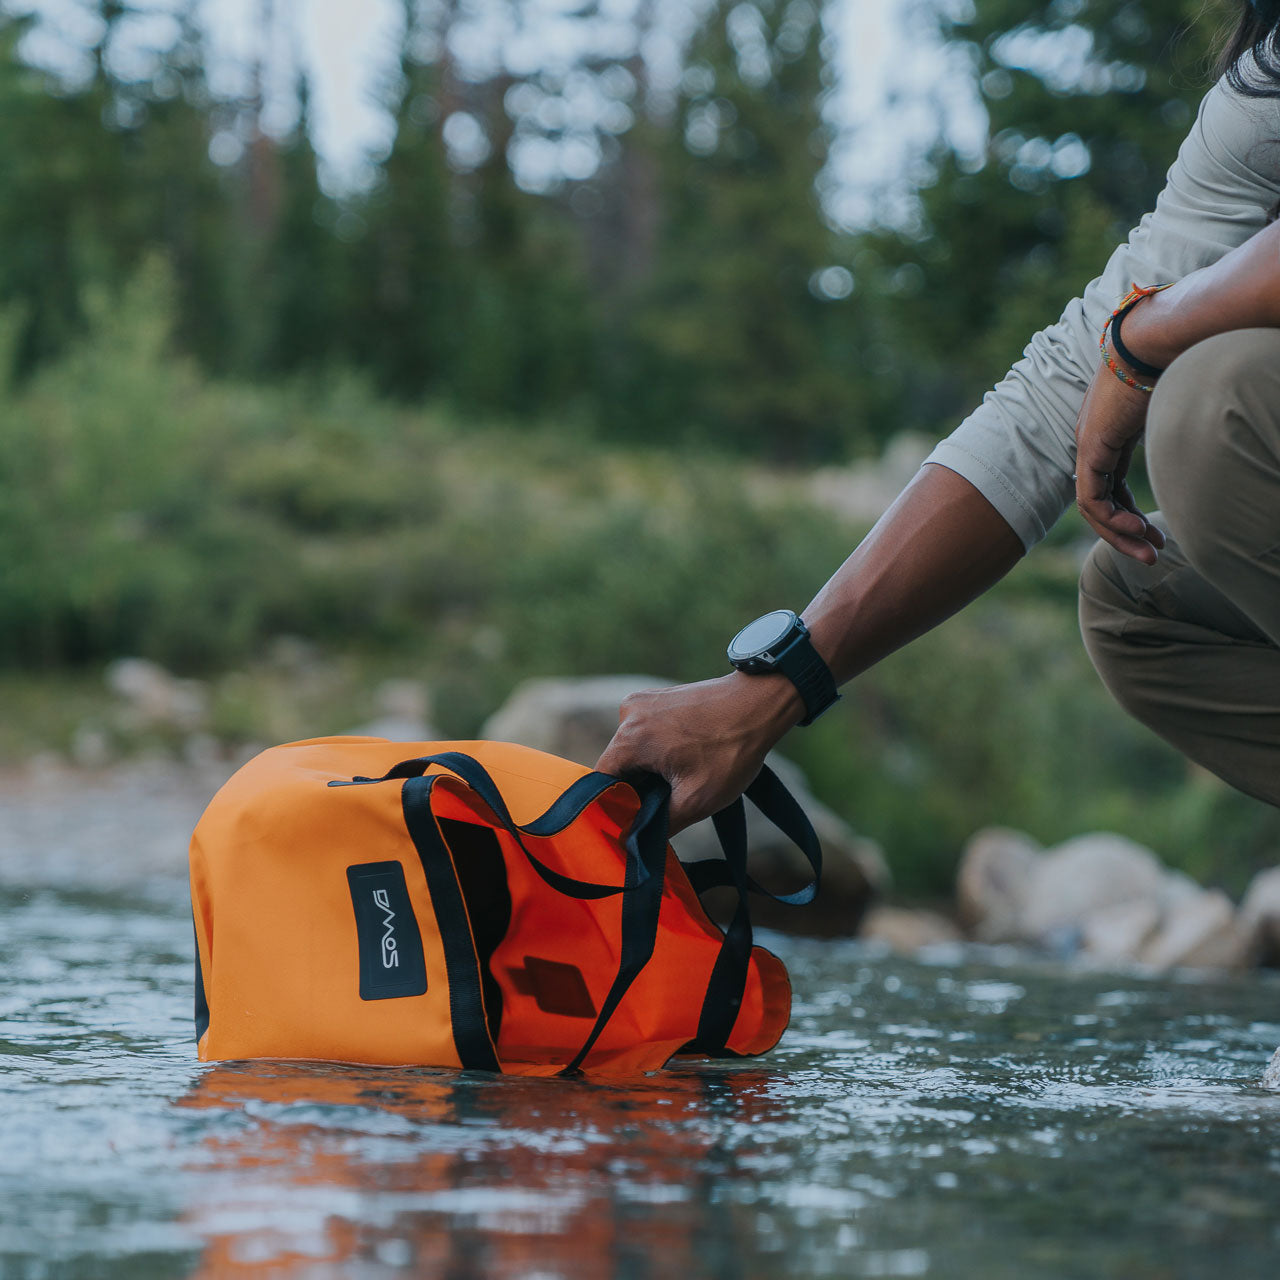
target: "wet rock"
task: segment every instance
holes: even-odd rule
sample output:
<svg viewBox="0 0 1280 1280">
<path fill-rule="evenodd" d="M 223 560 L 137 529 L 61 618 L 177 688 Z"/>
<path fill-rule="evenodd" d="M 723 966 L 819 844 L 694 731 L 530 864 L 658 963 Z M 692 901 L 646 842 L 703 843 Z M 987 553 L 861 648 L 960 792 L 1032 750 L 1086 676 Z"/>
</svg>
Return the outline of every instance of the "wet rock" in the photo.
<svg viewBox="0 0 1280 1280">
<path fill-rule="evenodd" d="M 981 829 L 970 839 L 963 853 L 957 879 L 957 914 L 962 925 L 978 940 L 993 943 L 1022 940 L 1022 920 L 1032 873 L 1040 846 L 1023 833 L 1004 828 Z"/>
<path fill-rule="evenodd" d="M 1101 965 L 1132 963 L 1138 959 L 1148 941 L 1159 930 L 1162 916 L 1161 908 L 1155 900 L 1148 899 L 1109 904 L 1091 913 L 1081 922 L 1078 939 L 1079 949 L 1090 960 Z"/>
<path fill-rule="evenodd" d="M 1158 931 L 1142 949 L 1138 958 L 1144 963 L 1160 969 L 1176 967 L 1237 967 L 1243 963 L 1246 950 L 1246 939 L 1237 921 L 1235 909 L 1229 898 L 1219 890 L 1202 890 L 1195 896 L 1181 898 L 1164 913 Z"/>
<path fill-rule="evenodd" d="M 954 922 L 938 912 L 920 909 L 907 909 L 878 905 L 870 908 L 859 931 L 859 937 L 867 941 L 883 943 L 895 952 L 909 954 L 929 946 L 958 943 L 964 939 L 961 931 Z"/>
<path fill-rule="evenodd" d="M 1260 1083 L 1262 1088 L 1280 1091 L 1280 1048 L 1278 1048 L 1273 1055 Z"/>
<path fill-rule="evenodd" d="M 668 682 L 639 674 L 581 679 L 544 679 L 525 682 L 482 728 L 484 739 L 515 742 L 593 766 L 616 730 L 621 701 L 633 691 L 667 686 Z M 841 818 L 811 795 L 802 773 L 793 763 L 771 754 L 769 763 L 808 814 L 822 844 L 824 857 L 823 886 L 817 902 L 804 909 L 787 908 L 763 899 L 753 901 L 752 918 L 762 925 L 806 932 L 852 934 L 869 902 L 888 882 L 888 868 L 877 844 L 857 835 Z M 809 879 L 808 867 L 799 851 L 748 803 L 748 838 L 754 876 L 774 891 L 790 891 Z M 692 826 L 673 839 L 673 846 L 684 862 L 723 856 L 710 820 Z"/>
<path fill-rule="evenodd" d="M 594 765 L 618 728 L 620 704 L 629 694 L 645 689 L 668 687 L 670 682 L 644 675 L 618 675 L 575 679 L 537 679 L 524 682 L 516 688 L 506 703 L 485 722 L 480 735 L 487 740 L 515 742 L 567 758 L 589 767 Z"/>
<path fill-rule="evenodd" d="M 1240 926 L 1245 936 L 1246 956 L 1251 963 L 1280 967 L 1280 867 L 1273 867 L 1258 873 L 1249 885 L 1241 905 L 1239 914 Z"/>
<path fill-rule="evenodd" d="M 123 719 L 127 727 L 135 729 L 163 728 L 189 733 L 204 728 L 208 712 L 208 698 L 206 686 L 200 681 L 177 678 L 159 665 L 147 659 L 132 657 L 117 660 L 108 665 L 105 675 L 107 686 L 124 704 Z"/>
<path fill-rule="evenodd" d="M 1071 839 L 1034 859 L 1019 931 L 1027 941 L 1044 942 L 1065 929 L 1080 929 L 1087 918 L 1105 908 L 1124 903 L 1161 900 L 1165 870 L 1155 854 L 1132 841 L 1114 834 L 1096 833 Z"/>
</svg>

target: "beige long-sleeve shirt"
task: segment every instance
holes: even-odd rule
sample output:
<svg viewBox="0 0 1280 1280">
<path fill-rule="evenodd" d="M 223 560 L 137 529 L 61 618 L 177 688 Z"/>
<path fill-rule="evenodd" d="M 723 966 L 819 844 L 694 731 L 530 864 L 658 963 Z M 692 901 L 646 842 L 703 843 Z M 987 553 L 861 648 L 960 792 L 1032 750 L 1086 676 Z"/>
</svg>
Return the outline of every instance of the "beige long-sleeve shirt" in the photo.
<svg viewBox="0 0 1280 1280">
<path fill-rule="evenodd" d="M 1261 229 L 1280 192 L 1280 99 L 1247 99 L 1220 80 L 1207 94 L 1155 206 L 1111 257 L 1102 274 L 1068 305 L 1057 323 L 1033 336 L 1021 359 L 952 434 L 937 446 L 926 462 L 943 465 L 969 480 L 999 511 L 1028 548 L 1041 539 L 1074 498 L 1075 423 L 1088 386 L 1099 364 L 1098 337 L 1108 316 L 1133 283 L 1149 284 L 1173 281 L 1210 264 Z"/>
</svg>

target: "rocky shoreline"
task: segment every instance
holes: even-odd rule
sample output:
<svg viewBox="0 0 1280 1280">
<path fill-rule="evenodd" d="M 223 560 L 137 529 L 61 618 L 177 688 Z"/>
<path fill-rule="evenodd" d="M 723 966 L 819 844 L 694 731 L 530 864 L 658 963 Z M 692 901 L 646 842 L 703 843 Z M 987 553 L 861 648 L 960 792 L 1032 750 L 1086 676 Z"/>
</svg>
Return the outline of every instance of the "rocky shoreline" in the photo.
<svg viewBox="0 0 1280 1280">
<path fill-rule="evenodd" d="M 800 770 L 780 757 L 772 763 L 812 818 L 824 848 L 824 883 L 818 903 L 798 912 L 761 900 L 755 914 L 761 925 L 809 934 L 859 936 L 903 953 L 938 944 L 1003 944 L 1092 966 L 1160 972 L 1175 969 L 1227 970 L 1280 964 L 1280 866 L 1259 873 L 1240 904 L 1164 866 L 1155 853 L 1113 833 L 1091 833 L 1044 850 L 1025 834 L 996 827 L 980 831 L 968 842 L 959 865 L 953 908 L 939 912 L 884 904 L 892 889 L 889 865 L 881 850 L 813 797 Z M 230 757 L 201 731 L 198 688 L 137 659 L 119 662 L 108 675 L 125 719 L 190 731 L 192 748 L 179 757 L 161 754 L 89 762 L 44 755 L 23 767 L 0 770 L 0 886 L 74 889 L 179 892 L 186 875 L 186 849 L 191 830 L 214 791 L 256 747 Z M 514 741 L 591 765 L 611 736 L 622 699 L 633 690 L 662 684 L 651 676 L 529 681 L 484 725 L 482 737 Z M 748 807 L 753 873 L 771 888 L 793 888 L 809 876 L 800 853 Z M 391 683 L 379 719 L 352 732 L 411 741 L 443 739 L 426 721 L 425 704 Z M 718 856 L 718 845 L 709 821 L 680 834 L 673 843 L 685 861 Z"/>
</svg>

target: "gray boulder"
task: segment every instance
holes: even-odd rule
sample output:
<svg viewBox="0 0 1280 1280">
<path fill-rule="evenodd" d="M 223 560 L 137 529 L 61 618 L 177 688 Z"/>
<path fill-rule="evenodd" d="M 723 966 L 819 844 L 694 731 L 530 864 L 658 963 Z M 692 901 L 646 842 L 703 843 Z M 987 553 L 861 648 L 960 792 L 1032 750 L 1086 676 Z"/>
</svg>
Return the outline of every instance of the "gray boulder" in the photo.
<svg viewBox="0 0 1280 1280">
<path fill-rule="evenodd" d="M 1261 1081 L 1261 1087 L 1269 1090 L 1280 1091 L 1280 1048 L 1277 1048 L 1272 1057 Z"/>
<path fill-rule="evenodd" d="M 1079 943 L 1081 950 L 1090 961 L 1102 966 L 1133 963 L 1147 944 L 1160 930 L 1162 915 L 1160 906 L 1154 899 L 1141 899 L 1109 904 L 1090 913 L 1080 924 Z"/>
<path fill-rule="evenodd" d="M 1245 960 L 1246 938 L 1238 922 L 1235 909 L 1229 898 L 1220 890 L 1201 890 L 1193 895 L 1179 897 L 1165 908 L 1157 932 L 1140 949 L 1137 958 L 1143 963 L 1159 969 L 1178 967 L 1229 968 L 1240 966 Z"/>
<path fill-rule="evenodd" d="M 1118 904 L 1161 899 L 1165 869 L 1154 853 L 1126 838 L 1108 833 L 1096 833 L 1073 838 L 1034 859 L 1021 922 L 1021 934 L 1026 940 L 1047 945 L 1057 944 L 1065 935 L 1080 930 L 1085 920 L 1096 912 Z"/>
<path fill-rule="evenodd" d="M 970 935 L 984 942 L 1024 942 L 1098 965 L 1142 965 L 1160 969 L 1176 967 L 1235 967 L 1246 961 L 1249 936 L 1268 937 L 1266 921 L 1273 918 L 1280 924 L 1280 876 L 1259 885 L 1252 936 L 1242 925 L 1229 899 L 1219 891 L 1203 889 L 1186 875 L 1166 869 L 1154 853 L 1126 838 L 1108 832 L 1083 835 L 1044 852 L 1021 833 L 991 827 L 977 833 L 966 846 L 957 878 L 958 916 Z"/>
<path fill-rule="evenodd" d="M 1246 956 L 1252 963 L 1274 965 L 1280 964 L 1280 867 L 1273 867 L 1258 873 L 1249 885 L 1240 908 L 1240 926 L 1245 938 Z"/>
<path fill-rule="evenodd" d="M 908 909 L 874 904 L 867 913 L 858 936 L 866 941 L 879 943 L 898 953 L 909 954 L 927 947 L 957 943 L 963 940 L 962 932 L 953 921 L 937 912 L 923 909 Z"/>
<path fill-rule="evenodd" d="M 538 679 L 523 683 L 481 729 L 487 740 L 516 742 L 592 766 L 607 745 L 618 725 L 620 705 L 626 696 L 640 690 L 669 686 L 668 682 L 638 674 L 577 679 Z M 869 902 L 889 881 L 888 869 L 878 845 L 857 835 L 843 820 L 811 795 L 801 771 L 790 762 L 772 753 L 768 762 L 809 815 L 824 849 L 823 887 L 817 903 L 803 910 L 789 909 L 759 898 L 753 905 L 753 919 L 764 925 L 811 933 L 852 934 Z M 793 889 L 808 879 L 808 867 L 798 849 L 747 804 L 748 834 L 752 871 L 756 878 L 776 891 Z M 723 856 L 711 822 L 707 819 L 674 837 L 673 846 L 683 862 Z"/>
<path fill-rule="evenodd" d="M 369 721 L 346 731 L 350 736 L 383 738 L 393 741 L 412 742 L 425 742 L 441 740 L 442 735 L 432 726 L 429 690 L 420 681 L 402 678 L 384 680 L 375 691 L 373 701 L 374 717 Z"/>
<path fill-rule="evenodd" d="M 1030 883 L 1041 846 L 1023 833 L 1004 828 L 991 827 L 980 830 L 969 841 L 963 853 L 957 879 L 957 913 L 961 924 L 977 940 L 989 943 L 1015 942 L 1023 939 L 1022 924 Z"/>
<path fill-rule="evenodd" d="M 550 678 L 528 680 L 517 687 L 507 701 L 485 722 L 480 734 L 486 740 L 512 742 L 542 750 L 592 767 L 617 730 L 621 703 L 630 694 L 641 690 L 670 686 L 670 682 L 644 675 L 613 675 L 578 679 Z"/>
<path fill-rule="evenodd" d="M 120 721 L 126 729 L 148 729 L 157 728 L 191 732 L 201 729 L 206 723 L 208 712 L 208 691 L 203 682 L 176 677 L 158 664 L 143 658 L 125 657 L 108 664 L 105 674 L 106 685 L 120 701 Z"/>
</svg>

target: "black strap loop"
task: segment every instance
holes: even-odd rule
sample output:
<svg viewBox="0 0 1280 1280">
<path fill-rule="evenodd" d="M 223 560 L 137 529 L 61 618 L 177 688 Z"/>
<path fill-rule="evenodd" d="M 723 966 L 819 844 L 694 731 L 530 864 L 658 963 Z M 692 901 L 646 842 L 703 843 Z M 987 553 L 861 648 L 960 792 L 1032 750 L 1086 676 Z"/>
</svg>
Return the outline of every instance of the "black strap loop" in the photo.
<svg viewBox="0 0 1280 1280">
<path fill-rule="evenodd" d="M 357 779 L 353 781 L 372 783 L 420 777 L 433 765 L 447 769 L 461 779 L 481 799 L 516 842 L 531 866 L 546 884 L 567 896 L 583 900 L 599 899 L 623 893 L 624 886 L 598 884 L 566 876 L 550 867 L 530 851 L 523 839 L 525 834 L 539 837 L 553 835 L 567 827 L 596 799 L 620 780 L 609 775 L 593 771 L 574 782 L 543 815 L 523 826 L 516 824 L 498 787 L 485 767 L 473 757 L 460 752 L 445 752 L 398 762 L 380 778 Z"/>
<path fill-rule="evenodd" d="M 800 848 L 813 872 L 813 879 L 799 890 L 781 896 L 763 889 L 747 872 L 748 843 L 745 808 L 741 797 L 712 817 L 725 858 L 705 860 L 686 868 L 697 892 L 716 886 L 730 886 L 737 891 L 737 903 L 709 981 L 700 1014 L 697 1035 L 690 1048 L 710 1056 L 734 1056 L 727 1046 L 740 1009 L 748 977 L 753 941 L 748 894 L 752 890 L 784 904 L 803 905 L 814 899 L 821 874 L 821 846 L 806 813 L 766 765 L 745 793 L 759 811 Z"/>
<path fill-rule="evenodd" d="M 594 1025 L 580 1049 L 560 1074 L 570 1076 L 578 1070 L 632 984 L 651 958 L 655 949 L 665 872 L 667 848 L 670 788 L 666 781 L 656 775 L 644 775 L 644 781 L 637 780 L 641 806 L 626 838 L 627 878 L 622 907 L 619 968 Z"/>
<path fill-rule="evenodd" d="M 449 928 L 456 956 L 450 966 L 451 1015 L 462 1065 L 501 1070 L 484 1015 L 478 960 L 471 946 L 469 960 L 463 953 L 463 941 L 471 939 L 456 875 L 430 803 L 435 779 L 423 777 L 432 765 L 451 771 L 477 795 L 516 842 L 535 871 L 552 888 L 573 898 L 594 899 L 623 894 L 619 967 L 586 1041 L 560 1074 L 576 1073 L 655 949 L 665 872 L 670 788 L 664 778 L 644 772 L 621 779 L 593 771 L 574 782 L 539 819 L 516 825 L 495 782 L 480 761 L 458 751 L 401 761 L 379 779 L 359 779 L 355 782 L 379 782 L 402 778 L 406 820 L 432 885 L 433 901 L 439 886 L 446 916 L 462 914 Z M 714 1056 L 731 1055 L 726 1045 L 741 1007 L 753 946 L 747 894 L 755 890 L 785 904 L 800 905 L 813 901 L 821 874 L 821 846 L 801 806 L 766 765 L 743 794 L 802 851 L 814 874 L 811 882 L 790 894 L 771 894 L 747 874 L 747 827 L 742 798 L 712 817 L 725 857 L 691 864 L 685 868 L 696 892 L 727 885 L 737 890 L 738 902 L 709 980 L 692 1049 Z M 624 780 L 640 797 L 640 806 L 624 840 L 625 872 L 622 886 L 593 884 L 562 875 L 531 854 L 521 836 L 548 836 L 565 829 L 599 796 Z M 459 993 L 454 1004 L 455 970 Z"/>
<path fill-rule="evenodd" d="M 776 894 L 760 885 L 752 876 L 746 875 L 747 889 L 785 905 L 805 905 L 814 900 L 820 883 L 822 858 L 821 845 L 809 819 L 800 805 L 768 766 L 764 766 L 744 794 L 765 817 L 802 851 L 813 874 L 809 882 L 791 893 Z M 717 831 L 725 857 L 704 859 L 684 866 L 694 890 L 700 894 L 714 887 L 736 887 L 737 882 L 729 865 L 729 848 L 718 825 Z M 746 836 L 744 815 L 742 854 L 745 863 Z M 743 808 L 740 798 L 727 808 Z"/>
<path fill-rule="evenodd" d="M 665 872 L 670 788 L 664 779 L 654 774 L 629 775 L 626 780 L 594 772 L 574 782 L 541 817 L 523 826 L 516 825 L 500 792 L 484 765 L 464 753 L 450 752 L 399 763 L 380 782 L 404 776 L 403 804 L 407 825 L 423 862 L 446 949 L 454 1039 L 462 1066 L 501 1071 L 484 1013 L 480 974 L 452 862 L 430 803 L 435 778 L 422 777 L 432 764 L 449 770 L 469 786 L 516 841 L 540 877 L 553 888 L 574 898 L 595 898 L 623 894 L 618 970 L 587 1039 L 561 1074 L 575 1074 L 655 949 Z M 561 875 L 537 859 L 523 843 L 522 834 L 549 835 L 564 829 L 605 791 L 625 780 L 640 797 L 640 806 L 624 841 L 625 869 L 623 886 L 600 886 Z"/>
</svg>

